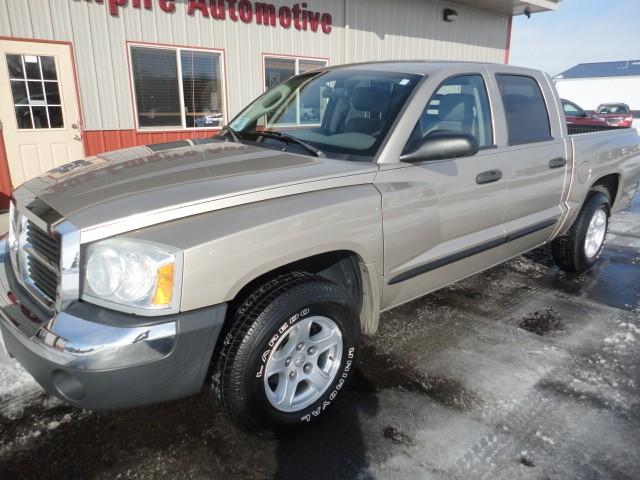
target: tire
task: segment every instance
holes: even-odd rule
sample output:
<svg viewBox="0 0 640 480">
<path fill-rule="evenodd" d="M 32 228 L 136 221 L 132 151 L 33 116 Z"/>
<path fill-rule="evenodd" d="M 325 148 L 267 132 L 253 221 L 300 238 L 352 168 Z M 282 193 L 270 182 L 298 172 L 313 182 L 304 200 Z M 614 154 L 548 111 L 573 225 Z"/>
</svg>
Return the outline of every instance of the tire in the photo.
<svg viewBox="0 0 640 480">
<path fill-rule="evenodd" d="M 231 319 L 232 323 L 213 368 L 211 392 L 234 422 L 254 433 L 278 432 L 314 421 L 339 397 L 351 375 L 357 358 L 360 335 L 360 327 L 353 301 L 341 286 L 317 276 L 298 271 L 275 278 L 261 286 L 243 301 Z M 315 343 L 329 334 L 335 335 L 321 343 Z"/>
<path fill-rule="evenodd" d="M 555 262 L 562 270 L 573 273 L 582 273 L 590 269 L 597 261 L 603 249 L 611 211 L 609 195 L 601 191 L 593 191 L 589 195 L 575 222 L 567 233 L 553 241 L 551 247 L 552 255 Z M 593 222 L 604 223 L 604 230 L 601 239 L 599 235 L 592 241 L 589 247 L 586 241 L 590 226 Z M 601 228 L 593 227 L 600 233 Z"/>
</svg>

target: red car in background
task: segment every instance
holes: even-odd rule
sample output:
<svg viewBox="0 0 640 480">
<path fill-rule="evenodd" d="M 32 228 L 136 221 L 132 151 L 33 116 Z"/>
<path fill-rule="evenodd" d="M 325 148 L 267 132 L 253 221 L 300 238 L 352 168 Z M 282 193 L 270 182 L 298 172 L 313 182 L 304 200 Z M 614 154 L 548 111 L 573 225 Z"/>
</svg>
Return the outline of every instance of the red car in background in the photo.
<svg viewBox="0 0 640 480">
<path fill-rule="evenodd" d="M 569 125 L 598 126 L 607 126 L 606 120 L 602 118 L 598 118 L 590 114 L 576 104 L 566 99 L 561 99 L 566 119 L 566 123 Z"/>
<path fill-rule="evenodd" d="M 633 120 L 633 116 L 630 108 L 627 104 L 621 103 L 608 103 L 606 104 L 601 104 L 598 108 L 595 116 L 606 121 L 607 125 L 618 127 L 631 127 Z"/>
</svg>

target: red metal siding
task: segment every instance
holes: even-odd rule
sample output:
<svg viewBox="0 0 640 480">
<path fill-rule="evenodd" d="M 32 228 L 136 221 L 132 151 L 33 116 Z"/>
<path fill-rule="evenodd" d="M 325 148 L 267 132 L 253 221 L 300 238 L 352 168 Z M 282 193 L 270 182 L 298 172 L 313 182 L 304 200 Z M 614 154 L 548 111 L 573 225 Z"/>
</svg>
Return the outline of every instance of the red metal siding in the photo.
<svg viewBox="0 0 640 480">
<path fill-rule="evenodd" d="M 8 163 L 8 158 L 6 152 L 2 130 L 0 128 L 0 210 L 9 209 L 9 198 L 13 189 L 12 188 Z"/>
<path fill-rule="evenodd" d="M 217 135 L 218 131 L 206 130 L 176 131 L 158 132 L 137 132 L 134 130 L 99 130 L 97 131 L 83 131 L 83 138 L 85 154 L 89 156 L 113 150 L 135 146 L 153 144 L 195 138 L 204 138 Z"/>
</svg>

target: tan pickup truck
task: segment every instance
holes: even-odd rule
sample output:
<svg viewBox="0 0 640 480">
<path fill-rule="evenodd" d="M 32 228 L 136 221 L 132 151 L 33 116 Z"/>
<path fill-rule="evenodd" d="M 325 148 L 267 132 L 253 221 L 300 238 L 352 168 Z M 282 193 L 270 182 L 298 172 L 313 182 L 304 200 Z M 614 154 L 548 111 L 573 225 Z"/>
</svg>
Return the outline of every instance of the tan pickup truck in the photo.
<svg viewBox="0 0 640 480">
<path fill-rule="evenodd" d="M 360 335 L 375 333 L 382 312 L 551 241 L 554 259 L 563 270 L 582 273 L 595 263 L 601 252 L 610 216 L 627 205 L 637 188 L 640 171 L 640 138 L 632 128 L 569 136 L 560 101 L 547 74 L 528 69 L 476 63 L 384 62 L 320 69 L 291 78 L 256 99 L 214 138 L 138 147 L 107 153 L 64 165 L 22 185 L 13 193 L 10 231 L 4 241 L 0 282 L 0 325 L 7 349 L 47 391 L 80 408 L 113 409 L 166 401 L 200 392 L 205 383 L 233 420 L 256 432 L 312 422 L 339 398 L 357 362 Z M 303 116 L 310 108 L 318 115 Z"/>
</svg>

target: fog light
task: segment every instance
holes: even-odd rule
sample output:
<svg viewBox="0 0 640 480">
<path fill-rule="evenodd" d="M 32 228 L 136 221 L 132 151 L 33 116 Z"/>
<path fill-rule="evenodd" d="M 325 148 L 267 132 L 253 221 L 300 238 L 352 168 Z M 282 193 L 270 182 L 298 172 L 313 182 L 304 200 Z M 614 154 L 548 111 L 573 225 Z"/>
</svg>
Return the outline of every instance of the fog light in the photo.
<svg viewBox="0 0 640 480">
<path fill-rule="evenodd" d="M 63 398 L 73 402 L 77 402 L 83 400 L 86 396 L 86 392 L 83 385 L 75 378 L 65 371 L 55 370 L 52 374 L 52 382 L 56 390 Z"/>
</svg>

